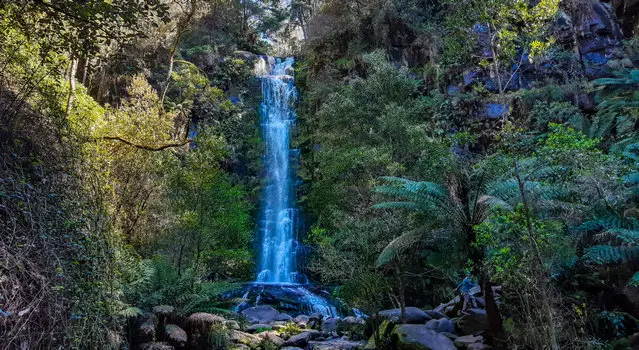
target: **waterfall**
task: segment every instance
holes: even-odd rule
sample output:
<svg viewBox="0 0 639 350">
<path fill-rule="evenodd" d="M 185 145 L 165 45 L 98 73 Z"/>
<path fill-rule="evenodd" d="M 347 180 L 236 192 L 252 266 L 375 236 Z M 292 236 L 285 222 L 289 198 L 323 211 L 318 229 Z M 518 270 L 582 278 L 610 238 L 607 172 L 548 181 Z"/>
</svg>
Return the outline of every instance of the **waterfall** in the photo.
<svg viewBox="0 0 639 350">
<path fill-rule="evenodd" d="M 295 207 L 294 186 L 295 172 L 291 165 L 291 159 L 295 154 L 290 148 L 291 128 L 295 125 L 296 117 L 294 105 L 297 98 L 297 91 L 294 85 L 293 70 L 294 58 L 283 59 L 260 58 L 255 68 L 255 74 L 261 78 L 263 99 L 260 106 L 261 128 L 266 150 L 265 161 L 266 184 L 262 194 L 260 211 L 259 234 L 261 241 L 258 282 L 265 283 L 297 283 L 296 277 L 296 229 L 297 211 Z"/>
<path fill-rule="evenodd" d="M 269 57 L 261 57 L 255 65 L 254 73 L 261 81 L 263 99 L 260 108 L 260 125 L 266 153 L 264 157 L 265 171 L 265 186 L 261 195 L 258 234 L 260 241 L 259 273 L 256 281 L 242 299 L 250 298 L 249 293 L 254 295 L 254 306 L 260 305 L 263 295 L 268 295 L 266 299 L 271 301 L 274 296 L 286 296 L 298 302 L 300 306 L 299 311 L 310 314 L 319 313 L 326 316 L 339 316 L 338 310 L 326 299 L 308 290 L 308 279 L 302 274 L 297 272 L 297 225 L 298 215 L 295 198 L 295 167 L 298 151 L 290 148 L 292 128 L 296 122 L 295 103 L 297 99 L 297 91 L 294 84 L 293 70 L 294 58 L 276 59 Z M 244 301 L 237 310 L 246 305 Z"/>
</svg>

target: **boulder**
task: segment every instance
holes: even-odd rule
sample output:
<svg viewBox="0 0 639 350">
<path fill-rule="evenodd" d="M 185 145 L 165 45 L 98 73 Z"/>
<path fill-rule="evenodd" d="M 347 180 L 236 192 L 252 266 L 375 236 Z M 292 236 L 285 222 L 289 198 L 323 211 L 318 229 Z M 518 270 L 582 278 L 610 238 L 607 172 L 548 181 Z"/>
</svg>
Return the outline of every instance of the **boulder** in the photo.
<svg viewBox="0 0 639 350">
<path fill-rule="evenodd" d="M 321 330 L 326 333 L 331 333 L 336 331 L 340 320 L 340 318 L 330 317 L 326 319 L 325 319 L 322 324 L 321 326 Z"/>
<path fill-rule="evenodd" d="M 247 333 L 235 330 L 230 330 L 230 340 L 234 343 L 239 344 L 243 344 L 251 348 L 257 348 L 260 344 L 262 340 L 260 337 Z"/>
<path fill-rule="evenodd" d="M 464 336 L 458 337 L 454 342 L 455 345 L 462 348 L 467 347 L 472 344 L 479 343 L 483 343 L 483 336 L 479 335 L 476 336 L 472 335 L 466 335 Z"/>
<path fill-rule="evenodd" d="M 444 332 L 439 334 L 443 335 L 452 340 L 454 341 L 459 337 L 456 335 L 457 334 Z"/>
<path fill-rule="evenodd" d="M 285 346 L 289 346 L 305 348 L 308 345 L 309 341 L 314 340 L 320 337 L 321 333 L 318 331 L 314 331 L 308 330 L 310 331 L 305 331 L 290 338 L 282 345 Z"/>
<path fill-rule="evenodd" d="M 447 318 L 447 317 L 443 312 L 432 310 L 427 310 L 425 311 L 432 319 L 436 319 Z"/>
<path fill-rule="evenodd" d="M 400 324 L 395 327 L 391 335 L 392 341 L 396 349 L 401 350 L 456 350 L 456 347 L 450 339 L 443 335 L 439 334 L 423 325 L 411 324 Z"/>
<path fill-rule="evenodd" d="M 445 307 L 444 312 L 447 317 L 452 317 L 456 316 L 458 308 L 457 309 L 454 305 L 450 305 Z"/>
<path fill-rule="evenodd" d="M 286 324 L 281 322 L 275 322 L 271 324 L 271 326 L 272 330 L 279 331 L 279 330 L 283 330 L 286 326 Z"/>
<path fill-rule="evenodd" d="M 334 340 L 320 341 L 313 341 L 309 342 L 309 350 L 353 350 L 364 349 L 365 342 L 359 342 L 351 341 L 343 339 L 332 339 Z"/>
<path fill-rule="evenodd" d="M 405 307 L 405 314 L 406 318 L 405 323 L 410 324 L 422 324 L 431 319 L 431 317 L 425 312 L 418 308 L 414 307 Z M 395 322 L 401 322 L 401 309 L 396 309 L 386 310 L 379 312 L 379 316 L 385 319 Z"/>
<path fill-rule="evenodd" d="M 317 313 L 310 316 L 309 321 L 307 325 L 308 328 L 317 328 L 321 327 L 322 322 L 324 317 L 322 314 L 318 313 Z"/>
<path fill-rule="evenodd" d="M 446 318 L 441 318 L 437 320 L 433 319 L 427 322 L 425 325 L 427 328 L 432 330 L 438 333 L 449 333 L 454 334 L 455 332 L 455 326 L 453 322 Z"/>
<path fill-rule="evenodd" d="M 481 309 L 467 309 L 458 320 L 458 325 L 462 333 L 466 335 L 473 334 L 478 332 L 485 331 L 489 327 L 486 310 Z"/>
<path fill-rule="evenodd" d="M 293 317 L 285 313 L 281 313 L 273 320 L 276 321 L 281 321 L 288 322 L 293 321 Z"/>
<path fill-rule="evenodd" d="M 278 348 L 282 346 L 285 342 L 279 335 L 277 332 L 271 332 L 263 332 L 257 335 L 265 341 L 269 342 L 273 344 L 278 347 Z"/>
<path fill-rule="evenodd" d="M 246 317 L 249 322 L 253 324 L 261 323 L 262 324 L 267 324 L 272 322 L 276 320 L 280 315 L 278 311 L 271 306 L 263 305 L 249 308 L 242 311 L 241 314 Z"/>
<path fill-rule="evenodd" d="M 229 320 L 224 322 L 226 328 L 233 330 L 240 330 L 241 328 L 238 322 L 234 320 Z"/>
<path fill-rule="evenodd" d="M 250 63 L 255 61 L 257 59 L 257 55 L 256 55 L 253 53 L 246 51 L 235 51 L 234 54 L 234 56 L 245 61 Z"/>
<path fill-rule="evenodd" d="M 310 316 L 304 315 L 299 315 L 294 318 L 293 321 L 294 322 L 299 325 L 301 324 L 308 325 L 308 324 L 310 320 Z"/>
<path fill-rule="evenodd" d="M 241 344 L 232 344 L 230 349 L 233 350 L 248 350 L 250 349 L 247 345 Z"/>
<path fill-rule="evenodd" d="M 360 340 L 364 339 L 365 325 L 366 321 L 361 318 L 350 316 L 339 321 L 337 325 L 337 330 L 336 330 L 339 335 L 348 335 L 351 340 Z"/>
<path fill-rule="evenodd" d="M 390 335 L 394 328 L 394 324 L 388 320 L 384 320 L 377 328 L 375 331 L 376 334 L 371 335 L 365 348 L 366 349 L 378 349 L 375 338 L 386 339 L 390 338 Z"/>
<path fill-rule="evenodd" d="M 254 324 L 248 327 L 246 330 L 249 333 L 257 333 L 272 330 L 272 328 L 270 325 L 266 324 L 261 324 L 257 323 L 259 324 Z"/>
</svg>

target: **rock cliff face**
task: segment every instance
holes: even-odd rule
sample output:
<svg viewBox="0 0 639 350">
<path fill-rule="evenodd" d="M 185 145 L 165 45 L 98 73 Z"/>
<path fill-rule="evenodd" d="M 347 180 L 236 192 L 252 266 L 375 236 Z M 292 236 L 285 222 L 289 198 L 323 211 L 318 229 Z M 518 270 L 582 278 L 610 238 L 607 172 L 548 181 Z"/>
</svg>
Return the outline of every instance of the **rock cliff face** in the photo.
<svg viewBox="0 0 639 350">
<path fill-rule="evenodd" d="M 579 63 L 580 74 L 589 79 L 594 79 L 607 76 L 607 64 L 611 59 L 621 59 L 621 43 L 624 38 L 629 38 L 638 33 L 639 19 L 639 0 L 614 0 L 610 3 L 597 0 L 586 0 L 579 3 L 578 7 L 573 10 L 559 13 L 551 33 L 567 52 L 575 52 L 574 60 Z M 406 66 L 418 66 L 427 62 L 433 55 L 428 52 L 429 48 L 419 44 L 422 40 L 400 21 L 388 19 L 390 56 L 398 64 Z M 567 62 L 545 62 L 533 67 L 524 56 L 521 66 L 513 65 L 513 72 L 504 72 L 504 76 L 514 74 L 514 79 L 505 79 L 510 80 L 506 89 L 511 91 L 530 87 L 531 83 L 539 78 L 562 73 L 576 68 L 567 66 Z M 464 75 L 463 87 L 480 82 L 490 91 L 496 91 L 496 77 L 492 76 L 490 70 L 477 67 L 469 67 Z M 489 33 L 484 25 L 478 24 L 473 27 L 477 56 L 488 60 L 492 59 Z"/>
<path fill-rule="evenodd" d="M 584 67 L 585 75 L 589 78 L 598 78 L 606 75 L 606 65 L 609 60 L 616 58 L 623 36 L 615 12 L 610 4 L 597 1 L 586 2 L 583 7 L 575 11 L 574 17 L 572 21 L 575 34 L 576 42 L 581 61 Z"/>
<path fill-rule="evenodd" d="M 629 38 L 635 35 L 639 34 L 639 0 L 613 0 L 612 5 L 614 9 L 624 35 L 624 37 Z"/>
</svg>

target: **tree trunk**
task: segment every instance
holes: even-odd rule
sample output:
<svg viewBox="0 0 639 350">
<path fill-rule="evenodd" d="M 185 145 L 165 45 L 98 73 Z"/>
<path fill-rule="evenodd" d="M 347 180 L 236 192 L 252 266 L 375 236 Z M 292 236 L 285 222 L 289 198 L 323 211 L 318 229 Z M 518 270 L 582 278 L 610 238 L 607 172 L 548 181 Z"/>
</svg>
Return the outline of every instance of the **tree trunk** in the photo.
<svg viewBox="0 0 639 350">
<path fill-rule="evenodd" d="M 73 106 L 74 98 L 74 94 L 76 85 L 75 80 L 78 64 L 78 59 L 74 57 L 71 61 L 70 65 L 69 76 L 69 81 L 70 85 L 68 97 L 66 105 L 66 117 L 69 117 Z"/>
<path fill-rule="evenodd" d="M 395 269 L 395 273 L 397 281 L 399 293 L 399 298 L 401 314 L 401 322 L 404 323 L 406 322 L 406 313 L 405 294 L 405 290 L 401 275 L 401 271 L 397 262 L 395 262 L 394 265 Z"/>
<path fill-rule="evenodd" d="M 496 303 L 492 286 L 483 273 L 480 279 L 480 284 L 483 294 L 486 306 L 486 310 L 489 326 L 489 331 L 487 335 L 487 341 L 496 349 L 506 349 L 506 337 L 500 312 Z"/>
</svg>

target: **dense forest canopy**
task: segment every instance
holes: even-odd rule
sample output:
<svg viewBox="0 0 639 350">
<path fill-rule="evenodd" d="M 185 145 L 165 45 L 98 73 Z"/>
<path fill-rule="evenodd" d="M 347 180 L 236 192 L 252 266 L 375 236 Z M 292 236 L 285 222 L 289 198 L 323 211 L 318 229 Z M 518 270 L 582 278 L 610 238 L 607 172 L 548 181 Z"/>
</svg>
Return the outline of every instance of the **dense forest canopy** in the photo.
<svg viewBox="0 0 639 350">
<path fill-rule="evenodd" d="M 639 349 L 639 3 L 635 0 L 117 0 L 0 0 L 0 349 L 9 349 L 509 349 Z M 274 75 L 296 91 L 297 101 L 285 101 L 298 113 L 291 137 L 296 152 L 294 193 L 301 215 L 295 248 L 299 272 L 311 282 L 305 287 L 328 300 L 339 315 L 311 315 L 286 295 L 262 290 L 247 312 L 243 307 L 258 273 L 261 195 L 266 188 L 263 92 L 265 75 L 254 67 L 278 62 L 272 57 L 295 57 L 294 68 Z"/>
</svg>

